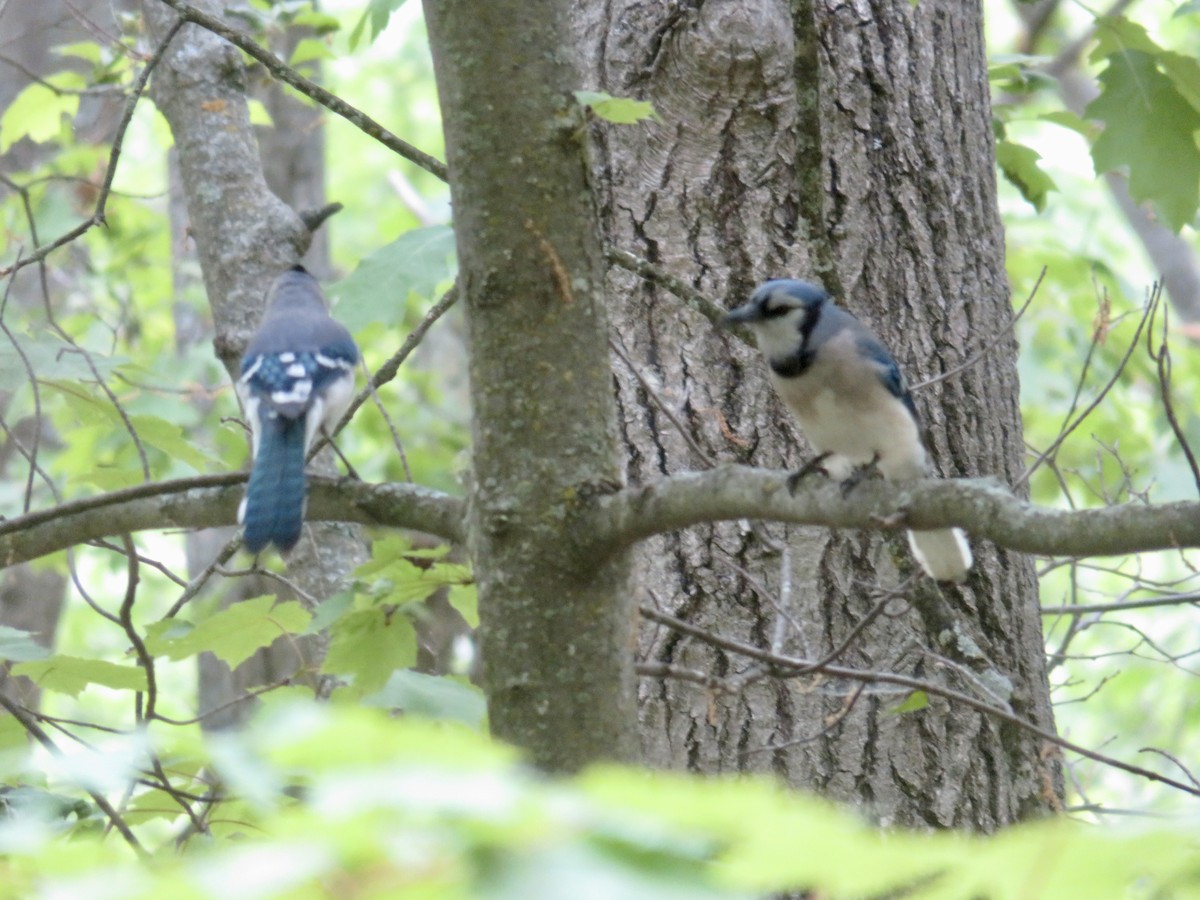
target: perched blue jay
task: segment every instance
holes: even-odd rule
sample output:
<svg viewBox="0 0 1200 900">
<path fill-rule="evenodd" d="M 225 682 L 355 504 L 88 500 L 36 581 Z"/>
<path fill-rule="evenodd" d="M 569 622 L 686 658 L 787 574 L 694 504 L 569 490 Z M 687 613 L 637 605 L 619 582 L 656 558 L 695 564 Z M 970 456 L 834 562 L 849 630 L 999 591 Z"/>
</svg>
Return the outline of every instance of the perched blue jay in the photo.
<svg viewBox="0 0 1200 900">
<path fill-rule="evenodd" d="M 884 478 L 898 482 L 926 476 L 926 452 L 915 407 L 896 362 L 872 332 L 849 313 L 836 306 L 824 290 L 804 281 L 780 279 L 762 283 L 746 304 L 728 313 L 722 324 L 745 324 L 754 330 L 777 392 L 792 412 L 829 475 L 839 481 L 848 478 L 856 466 L 875 463 Z M 972 563 L 972 555 L 961 529 L 907 532 L 913 554 L 927 574 L 938 580 L 963 581 Z"/>
<path fill-rule="evenodd" d="M 244 526 L 243 542 L 247 549 L 256 554 L 272 542 L 284 553 L 298 542 L 303 525 L 306 491 L 304 468 L 307 452 L 319 430 L 337 424 L 353 397 L 358 350 L 349 332 L 328 315 L 325 299 L 316 280 L 299 264 L 277 277 L 268 292 L 264 319 L 247 346 L 237 387 L 251 430 L 253 464 L 246 493 L 237 517 Z"/>
</svg>

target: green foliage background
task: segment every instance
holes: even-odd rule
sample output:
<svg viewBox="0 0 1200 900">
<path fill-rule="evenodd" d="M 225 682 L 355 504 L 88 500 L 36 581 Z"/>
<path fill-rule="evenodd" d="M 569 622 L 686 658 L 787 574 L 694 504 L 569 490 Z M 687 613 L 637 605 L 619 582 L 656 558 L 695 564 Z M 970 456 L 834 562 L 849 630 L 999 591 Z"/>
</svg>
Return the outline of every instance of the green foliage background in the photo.
<svg viewBox="0 0 1200 900">
<path fill-rule="evenodd" d="M 708 781 L 606 768 L 567 782 L 545 782 L 523 769 L 512 751 L 486 740 L 483 698 L 461 675 L 435 679 L 412 671 L 418 602 L 443 585 L 468 622 L 477 621 L 470 572 L 441 556 L 380 534 L 352 589 L 310 613 L 263 597 L 222 611 L 199 603 L 165 619 L 180 586 L 146 566 L 135 618 L 156 661 L 161 714 L 185 724 L 135 724 L 132 697 L 147 686 L 123 633 L 79 602 L 69 605 L 53 654 L 13 629 L 0 629 L 0 654 L 43 687 L 46 714 L 93 725 L 86 748 L 66 741 L 62 759 L 30 746 L 13 717 L 0 718 L 0 896 L 486 896 L 723 897 L 805 887 L 829 896 L 874 896 L 901 889 L 919 897 L 1200 897 L 1200 848 L 1194 801 L 1084 761 L 1072 761 L 1073 807 L 1171 813 L 1182 820 L 1134 828 L 1061 822 L 1024 826 L 992 839 L 877 832 L 843 813 L 757 780 Z M 1087 505 L 1194 498 L 1197 485 L 1165 420 L 1153 363 L 1140 347 L 1121 368 L 1154 279 L 1096 180 L 1097 171 L 1126 170 L 1134 196 L 1192 238 L 1200 189 L 1200 67 L 1196 62 L 1197 4 L 1150 4 L 1143 20 L 1102 19 L 1088 64 L 1101 89 L 1084 120 L 1064 112 L 1036 57 L 1007 55 L 1006 6 L 990 3 L 1002 203 L 1014 297 L 1037 293 L 1017 327 L 1029 458 L 1054 443 L 1064 423 L 1114 379 L 1112 391 L 1028 482 L 1038 503 Z M 177 352 L 170 305 L 182 301 L 207 316 L 201 289 L 173 296 L 163 160 L 170 133 L 149 102 L 141 103 L 127 140 L 106 227 L 79 240 L 87 264 L 56 311 L 59 333 L 37 311 L 8 307 L 5 318 L 39 377 L 36 395 L 12 346 L 0 345 L 0 376 L 17 388 L 5 413 L 10 422 L 40 410 L 68 440 L 43 457 L 67 499 L 140 483 L 142 462 L 86 362 L 62 337 L 86 349 L 131 416 L 154 479 L 225 470 L 246 451 L 228 381 L 206 345 Z M 345 275 L 329 291 L 375 367 L 453 281 L 454 268 L 447 188 L 334 117 L 328 118 L 329 195 L 348 207 L 330 223 L 335 263 Z M 1190 661 L 1199 643 L 1193 609 L 1168 607 L 1091 620 L 1053 671 L 1060 727 L 1075 741 L 1177 776 L 1169 760 L 1139 758 L 1140 747 L 1164 747 L 1194 768 L 1200 753 L 1200 696 Z M 297 50 L 296 59 L 322 57 L 329 87 L 429 154 L 443 155 L 436 96 L 418 5 L 376 1 L 317 15 L 300 3 L 258 7 L 266 30 L 300 17 L 322 33 Z M 272 640 L 328 628 L 332 637 L 324 671 L 342 677 L 329 705 L 315 706 L 300 687 L 282 686 L 262 695 L 254 723 L 243 733 L 204 738 L 194 720 L 195 654 L 207 649 L 233 665 Z M 0 152 L 22 135 L 57 144 L 58 152 L 34 172 L 7 174 L 27 188 L 42 242 L 73 227 L 91 208 L 79 181 L 103 169 L 109 148 L 76 141 L 68 125 L 79 98 L 38 85 L 23 93 L 0 120 Z M 384 390 L 416 482 L 457 492 L 457 460 L 468 441 L 462 364 L 430 353 Z M 1045 566 L 1041 594 L 1047 608 L 1190 589 L 1195 573 L 1179 553 Z M 368 480 L 406 478 L 383 417 L 365 407 L 342 446 Z M 226 792 L 209 817 L 211 838 L 191 838 L 178 800 L 134 780 L 158 757 L 181 792 Z M 53 76 L 57 89 L 129 82 L 128 60 L 86 42 L 64 49 L 90 69 Z M 125 565 L 115 554 L 79 547 L 74 564 L 103 607 L 114 609 L 124 589 Z M 1200 427 L 1187 387 L 1200 378 L 1200 362 L 1180 334 L 1170 330 L 1177 415 L 1194 446 Z M 0 205 L 1 265 L 33 245 L 22 199 L 10 191 Z M 87 789 L 120 798 L 120 810 L 153 857 L 146 866 L 110 834 Z M 182 569 L 179 536 L 149 534 L 136 539 L 144 555 Z M 648 111 L 593 92 L 585 97 L 598 116 L 637 123 Z M 25 483 L 0 482 L 0 508 L 10 517 L 24 509 Z M 382 195 L 381 173 L 412 187 L 421 209 Z M 1060 647 L 1065 620 L 1047 615 L 1048 647 Z M 379 295 L 408 297 L 401 320 Z M 56 500 L 35 480 L 33 509 Z M 1160 343 L 1167 316 L 1160 308 L 1152 333 Z"/>
</svg>

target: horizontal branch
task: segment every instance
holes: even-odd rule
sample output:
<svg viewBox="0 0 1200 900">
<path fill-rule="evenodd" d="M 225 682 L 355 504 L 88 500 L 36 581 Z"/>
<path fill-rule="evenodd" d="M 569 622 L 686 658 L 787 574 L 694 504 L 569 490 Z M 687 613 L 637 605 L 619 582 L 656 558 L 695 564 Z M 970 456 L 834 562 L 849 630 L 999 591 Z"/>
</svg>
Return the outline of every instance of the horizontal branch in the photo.
<svg viewBox="0 0 1200 900">
<path fill-rule="evenodd" d="M 863 482 L 844 497 L 840 486 L 817 476 L 803 482 L 793 497 L 787 487 L 788 473 L 728 464 L 705 472 L 684 473 L 598 499 L 595 511 L 579 520 L 580 547 L 591 559 L 653 535 L 718 520 L 763 519 L 818 526 L 868 529 L 964 527 L 971 535 L 1010 549 L 1053 556 L 1088 557 L 1200 546 L 1200 502 L 1118 506 L 1092 510 L 1053 510 L 1018 499 L 996 482 L 985 480 L 928 480 L 898 485 L 875 480 Z M 149 484 L 64 504 L 0 522 L 0 567 L 13 565 L 101 537 L 152 529 L 220 527 L 233 524 L 247 474 L 238 472 Z M 342 521 L 420 530 L 457 543 L 465 540 L 464 501 L 434 490 L 405 483 L 369 484 L 354 480 L 310 477 L 307 519 L 311 521 Z"/>
<path fill-rule="evenodd" d="M 961 527 L 977 538 L 985 538 L 1007 549 L 1054 556 L 1089 557 L 1200 546 L 1200 502 L 1153 505 L 1125 505 L 1088 510 L 1060 510 L 1040 507 L 1017 498 L 998 482 L 984 479 L 926 480 L 901 484 L 865 480 L 844 496 L 840 486 L 815 474 L 801 483 L 794 496 L 788 490 L 788 473 L 727 464 L 709 471 L 678 474 L 646 485 L 626 489 L 600 499 L 596 516 L 584 517 L 580 531 L 586 552 L 611 551 L 656 534 L 718 520 L 763 519 L 810 525 L 868 529 Z"/>
<path fill-rule="evenodd" d="M 11 566 L 102 537 L 153 529 L 189 529 L 234 525 L 247 474 L 238 472 L 149 484 L 75 501 L 0 522 L 0 567 Z M 310 521 L 332 520 L 417 529 L 457 543 L 464 539 L 463 501 L 440 492 L 404 483 L 368 484 L 357 480 L 310 477 L 306 519 Z"/>
</svg>

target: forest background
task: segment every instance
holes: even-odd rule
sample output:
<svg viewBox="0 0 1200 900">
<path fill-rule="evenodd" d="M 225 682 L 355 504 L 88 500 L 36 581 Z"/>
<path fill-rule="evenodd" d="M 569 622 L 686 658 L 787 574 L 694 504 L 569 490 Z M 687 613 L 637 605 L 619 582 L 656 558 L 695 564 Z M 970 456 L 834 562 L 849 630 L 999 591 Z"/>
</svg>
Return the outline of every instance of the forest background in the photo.
<svg viewBox="0 0 1200 900">
<path fill-rule="evenodd" d="M 337 443 L 366 485 L 407 484 L 392 496 L 337 481 L 313 488 L 317 515 L 350 493 L 357 528 L 323 525 L 308 560 L 251 570 L 224 529 L 185 538 L 178 525 L 230 525 L 246 450 L 227 368 L 239 334 L 255 319 L 261 283 L 220 287 L 202 266 L 220 256 L 184 211 L 200 201 L 177 161 L 180 137 L 148 96 L 130 103 L 163 40 L 165 9 L 0 6 L 0 136 L 4 281 L 2 545 L 9 561 L 0 609 L 0 654 L 6 661 L 0 896 L 229 895 L 231 879 L 245 896 L 552 895 L 585 883 L 604 896 L 720 896 L 782 890 L 960 896 L 987 888 L 995 896 L 1123 896 L 1128 887 L 1200 894 L 1200 850 L 1194 842 L 1200 749 L 1194 549 L 1113 555 L 1122 538 L 1063 519 L 1062 546 L 1098 549 L 1037 555 L 1038 592 L 1054 730 L 1070 747 L 1039 738 L 1025 745 L 1038 811 L 983 805 L 967 788 L 951 813 L 923 792 L 873 805 L 844 785 L 821 790 L 796 760 L 770 763 L 778 744 L 740 748 L 719 723 L 754 680 L 779 678 L 784 639 L 746 630 L 772 658 L 732 664 L 737 649 L 664 661 L 663 636 L 644 637 L 636 655 L 644 716 L 640 752 L 625 739 L 548 733 L 480 688 L 477 584 L 461 547 L 393 528 L 435 517 L 435 536 L 463 537 L 446 503 L 473 490 L 466 326 L 454 286 L 457 268 L 438 91 L 421 6 L 249 4 L 224 20 L 387 128 L 387 137 L 280 87 L 272 66 L 239 52 L 266 183 L 303 216 L 307 256 L 380 383 Z M 1200 476 L 1192 450 L 1200 425 L 1188 402 L 1200 313 L 1194 225 L 1200 188 L 1200 3 L 1122 2 L 1103 13 L 1070 3 L 1007 4 L 984 3 L 998 195 L 1016 321 L 966 341 L 963 360 L 1003 354 L 1016 336 L 1027 474 L 1022 485 L 1035 505 L 1069 511 L 1193 502 Z M 837 732 L 867 704 L 920 747 L 948 743 L 927 720 L 962 698 L 928 690 L 948 683 L 987 708 L 1001 707 L 983 675 L 947 653 L 903 672 L 957 671 L 961 682 L 838 682 L 822 719 L 800 719 L 795 734 Z M 625 132 L 665 140 L 671 112 L 580 79 L 570 131 L 615 144 Z M 663 322 L 741 303 L 688 272 L 670 250 L 652 262 L 608 243 L 607 263 L 678 297 Z M 657 428 L 697 440 L 674 386 L 641 357 L 640 339 L 622 332 L 611 353 L 618 380 L 664 411 Z M 759 534 L 771 576 L 720 569 L 704 587 L 756 596 L 786 622 L 791 544 Z M 655 738 L 647 682 L 678 681 L 696 720 L 713 726 L 711 744 Z M 690 780 L 592 762 L 637 762 L 707 773 L 765 773 L 857 808 L 848 814 L 761 780 Z M 941 21 L 941 3 L 858 4 L 888 21 Z M 547 260 L 541 280 L 571 295 L 553 230 L 532 242 Z M 740 416 L 712 414 L 691 453 L 703 461 Z M 685 607 L 632 599 L 678 640 Z M 545 769 L 584 773 L 551 781 L 532 774 L 509 746 L 484 738 L 489 725 Z M 781 471 L 802 459 L 794 436 L 756 464 Z M 864 524 L 889 502 L 869 490 L 861 508 L 828 524 Z M 860 612 L 898 617 L 903 597 L 883 590 Z M 966 836 L 1053 812 L 993 839 Z M 696 645 L 714 637 L 713 621 L 691 617 Z M 703 4 L 679 4 L 673 25 L 702 17 Z M 747 461 L 736 432 L 717 459 Z M 938 835 L 872 828 L 955 825 Z M 86 498 L 122 498 L 89 518 Z M 748 267 L 757 278 L 814 273 Z M 392 134 L 431 157 L 398 152 Z M 244 223 L 264 213 L 248 194 Z M 538 659 L 548 670 L 571 665 L 564 657 Z M 249 226 L 232 243 L 265 240 Z M 53 510 L 80 501 L 77 519 Z"/>
</svg>

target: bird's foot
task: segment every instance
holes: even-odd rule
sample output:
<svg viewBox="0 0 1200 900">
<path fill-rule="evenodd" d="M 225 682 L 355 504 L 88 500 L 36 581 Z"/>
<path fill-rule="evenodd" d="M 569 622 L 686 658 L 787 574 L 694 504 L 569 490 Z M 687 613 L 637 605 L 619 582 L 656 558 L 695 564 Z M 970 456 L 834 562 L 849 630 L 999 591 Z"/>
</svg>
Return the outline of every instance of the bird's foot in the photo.
<svg viewBox="0 0 1200 900">
<path fill-rule="evenodd" d="M 830 457 L 832 453 L 826 452 L 818 455 L 807 462 L 799 469 L 788 477 L 787 483 L 789 494 L 794 495 L 801 481 L 806 477 L 815 471 L 823 471 L 822 467 L 822 463 Z"/>
<path fill-rule="evenodd" d="M 854 469 L 848 477 L 842 481 L 840 486 L 843 498 L 848 497 L 855 487 L 863 481 L 879 472 L 877 466 L 879 456 L 877 452 L 871 461 Z"/>
</svg>

